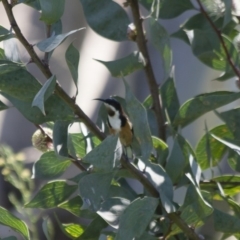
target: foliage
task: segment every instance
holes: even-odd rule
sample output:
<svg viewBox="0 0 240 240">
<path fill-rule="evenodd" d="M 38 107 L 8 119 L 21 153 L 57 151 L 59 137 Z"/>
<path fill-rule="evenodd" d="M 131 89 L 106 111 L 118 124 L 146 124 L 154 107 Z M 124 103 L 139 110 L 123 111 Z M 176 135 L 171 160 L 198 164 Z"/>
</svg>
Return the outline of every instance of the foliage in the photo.
<svg viewBox="0 0 240 240">
<path fill-rule="evenodd" d="M 218 108 L 239 99 L 240 92 L 216 91 L 195 96 L 181 105 L 178 98 L 172 62 L 171 38 L 177 38 L 185 42 L 191 49 L 196 58 L 210 68 L 222 72 L 216 81 L 226 81 L 232 77 L 237 78 L 237 85 L 240 86 L 239 37 L 240 17 L 228 2 L 223 0 L 192 0 L 127 0 L 122 6 L 111 0 L 80 0 L 87 22 L 92 29 L 100 35 L 113 41 L 135 41 L 139 49 L 120 59 L 110 61 L 96 60 L 105 66 L 113 77 L 122 78 L 136 71 L 145 71 L 150 93 L 142 104 L 133 94 L 127 82 L 123 79 L 126 92 L 125 100 L 116 96 L 128 114 L 134 126 L 133 159 L 129 159 L 121 149 L 117 136 L 106 136 L 83 112 L 59 85 L 55 74 L 50 71 L 47 64 L 42 62 L 35 52 L 35 47 L 44 52 L 48 62 L 54 50 L 69 36 L 81 30 L 81 28 L 62 34 L 61 19 L 65 6 L 65 0 L 21 0 L 11 4 L 6 0 L 1 0 L 15 33 L 0 26 L 0 41 L 18 38 L 29 53 L 31 58 L 46 77 L 46 82 L 42 86 L 35 77 L 28 72 L 24 64 L 7 59 L 4 53 L 4 49 L 0 49 L 0 94 L 8 100 L 33 124 L 46 134 L 40 124 L 52 125 L 53 134 L 45 139 L 53 144 L 54 151 L 45 152 L 33 166 L 33 178 L 47 181 L 32 198 L 30 194 L 33 189 L 32 181 L 24 177 L 18 179 L 24 172 L 23 165 L 19 168 L 19 163 L 12 164 L 14 153 L 1 151 L 1 162 L 5 179 L 21 191 L 26 213 L 31 214 L 32 208 L 37 209 L 61 208 L 76 216 L 88 219 L 88 225 L 76 223 L 62 223 L 56 218 L 61 229 L 66 236 L 72 239 L 102 239 L 130 240 L 161 239 L 203 239 L 192 229 L 202 227 L 213 216 L 215 231 L 224 233 L 222 240 L 230 236 L 239 237 L 239 219 L 240 207 L 234 198 L 239 192 L 240 176 L 228 175 L 212 176 L 208 179 L 204 179 L 205 172 L 214 171 L 219 164 L 227 159 L 228 164 L 237 174 L 240 170 L 239 161 L 239 108 L 219 112 Z M 24 39 L 12 12 L 12 4 L 26 4 L 42 14 L 40 18 L 53 33 L 33 47 Z M 195 148 L 182 136 L 179 129 L 184 128 L 204 114 L 210 111 L 214 112 L 224 123 L 209 130 L 206 125 L 206 131 Z M 32 223 L 25 223 L 7 210 L 0 207 L 0 224 L 8 226 L 22 235 L 24 239 L 30 239 L 34 233 Z M 162 59 L 164 72 L 163 83 L 158 89 L 145 44 L 152 44 Z M 71 43 L 64 55 L 75 85 L 78 86 L 78 66 L 80 55 L 77 48 Z M 189 10 L 195 10 L 195 14 L 182 24 L 176 32 L 170 35 L 158 19 L 173 19 Z M 89 134 L 77 133 L 70 133 L 69 128 L 75 122 L 82 122 L 89 129 Z M 79 168 L 79 174 L 68 179 L 59 179 L 72 163 Z M 143 185 L 142 194 L 137 194 L 128 183 L 127 179 L 135 179 Z M 232 210 L 232 215 L 215 207 L 214 200 L 226 202 Z M 51 239 L 50 218 L 45 218 L 43 224 L 43 230 L 47 239 Z M 173 195 L 184 186 L 186 190 L 183 203 L 176 202 Z M 145 8 L 148 13 L 146 18 L 140 20 L 139 5 Z M 131 20 L 126 12 L 130 9 L 136 29 L 129 28 Z M 23 212 L 20 207 L 22 203 L 10 196 L 18 211 Z M 104 120 L 104 108 L 100 108 L 98 124 Z M 0 101 L 0 111 L 9 108 Z M 146 33 L 142 28 L 142 20 L 147 23 Z M 174 145 L 167 145 L 171 139 Z"/>
</svg>

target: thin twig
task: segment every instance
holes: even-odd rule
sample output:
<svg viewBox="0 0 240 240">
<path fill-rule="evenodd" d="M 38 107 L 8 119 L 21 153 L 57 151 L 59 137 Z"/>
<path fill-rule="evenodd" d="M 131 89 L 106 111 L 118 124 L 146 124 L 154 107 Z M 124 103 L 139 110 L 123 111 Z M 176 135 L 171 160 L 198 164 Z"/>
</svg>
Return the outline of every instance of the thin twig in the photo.
<svg viewBox="0 0 240 240">
<path fill-rule="evenodd" d="M 48 64 L 44 64 L 38 56 L 35 51 L 33 47 L 26 39 L 23 35 L 16 21 L 12 11 L 12 7 L 8 2 L 7 0 L 2 0 L 3 5 L 7 14 L 10 24 L 14 31 L 18 39 L 22 44 L 25 48 L 29 54 L 33 62 L 38 66 L 41 71 L 45 76 L 48 80 L 52 75 L 52 74 L 49 68 Z M 60 87 L 59 83 L 56 84 L 55 92 L 60 98 L 68 104 L 68 105 L 78 117 L 87 127 L 93 134 L 101 140 L 105 139 L 105 134 L 102 132 L 100 130 L 89 118 L 75 102 L 72 98 L 68 96 L 66 92 Z"/>
<path fill-rule="evenodd" d="M 46 24 L 46 38 L 49 38 L 51 34 L 51 25 Z M 49 64 L 49 53 L 47 52 L 45 52 L 44 57 L 44 62 L 45 64 Z"/>
<path fill-rule="evenodd" d="M 158 136 L 164 141 L 166 141 L 166 129 L 165 127 L 163 113 L 160 101 L 158 86 L 153 70 L 150 58 L 146 44 L 146 41 L 142 25 L 142 19 L 140 15 L 138 0 L 129 0 L 129 3 L 131 8 L 135 26 L 137 32 L 136 41 L 139 49 L 143 55 L 146 61 L 146 64 L 144 68 L 147 78 L 148 85 L 152 96 L 153 102 L 153 108 L 158 124 Z"/>
<path fill-rule="evenodd" d="M 200 8 L 201 13 L 203 14 L 208 21 L 212 28 L 215 32 L 216 33 L 223 48 L 226 55 L 227 60 L 238 78 L 239 83 L 240 81 L 240 72 L 239 68 L 235 65 L 231 56 L 231 55 L 228 50 L 225 42 L 221 32 L 216 26 L 210 17 L 205 10 L 200 0 L 197 0 L 198 4 Z"/>
</svg>

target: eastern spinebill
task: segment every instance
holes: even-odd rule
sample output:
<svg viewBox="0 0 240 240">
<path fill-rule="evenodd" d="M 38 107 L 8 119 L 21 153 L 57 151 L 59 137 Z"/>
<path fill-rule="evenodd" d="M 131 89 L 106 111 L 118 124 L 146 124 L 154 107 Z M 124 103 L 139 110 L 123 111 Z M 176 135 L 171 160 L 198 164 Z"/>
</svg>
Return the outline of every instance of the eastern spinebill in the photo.
<svg viewBox="0 0 240 240">
<path fill-rule="evenodd" d="M 110 97 L 106 99 L 102 99 L 98 98 L 93 100 L 98 100 L 104 102 L 104 104 L 106 108 L 108 116 L 107 117 L 108 125 L 110 130 L 110 134 L 114 135 L 119 134 L 119 138 L 121 143 L 124 147 L 128 147 L 131 145 L 133 138 L 133 128 L 132 124 L 123 109 L 120 103 L 116 100 Z"/>
</svg>

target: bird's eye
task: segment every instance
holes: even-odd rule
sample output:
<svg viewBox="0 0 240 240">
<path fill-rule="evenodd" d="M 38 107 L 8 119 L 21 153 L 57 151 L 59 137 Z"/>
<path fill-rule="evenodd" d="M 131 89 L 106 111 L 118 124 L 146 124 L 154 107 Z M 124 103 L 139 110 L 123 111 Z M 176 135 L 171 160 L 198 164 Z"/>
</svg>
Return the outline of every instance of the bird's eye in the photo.
<svg viewBox="0 0 240 240">
<path fill-rule="evenodd" d="M 115 111 L 111 110 L 113 109 L 108 108 L 107 111 L 109 116 L 114 116 L 115 115 Z"/>
</svg>

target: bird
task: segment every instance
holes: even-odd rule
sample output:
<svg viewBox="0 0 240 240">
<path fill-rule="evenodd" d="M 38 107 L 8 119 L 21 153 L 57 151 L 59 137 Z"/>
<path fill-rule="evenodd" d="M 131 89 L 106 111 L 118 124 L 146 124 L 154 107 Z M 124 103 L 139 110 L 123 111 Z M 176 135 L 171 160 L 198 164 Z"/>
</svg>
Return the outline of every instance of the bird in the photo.
<svg viewBox="0 0 240 240">
<path fill-rule="evenodd" d="M 109 128 L 110 134 L 114 135 L 119 134 L 119 138 L 121 143 L 124 147 L 131 147 L 131 145 L 133 138 L 133 126 L 127 115 L 124 111 L 120 103 L 115 99 L 111 97 L 106 99 L 97 98 L 93 100 L 95 100 L 102 101 L 104 104 L 106 108 L 108 116 L 107 117 L 107 123 Z"/>
</svg>

